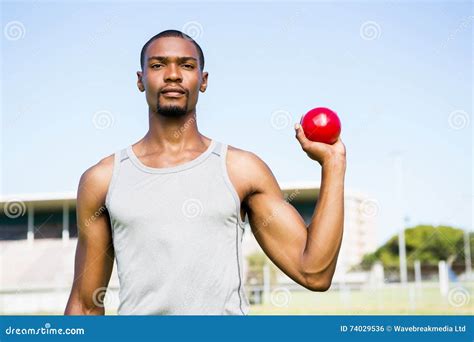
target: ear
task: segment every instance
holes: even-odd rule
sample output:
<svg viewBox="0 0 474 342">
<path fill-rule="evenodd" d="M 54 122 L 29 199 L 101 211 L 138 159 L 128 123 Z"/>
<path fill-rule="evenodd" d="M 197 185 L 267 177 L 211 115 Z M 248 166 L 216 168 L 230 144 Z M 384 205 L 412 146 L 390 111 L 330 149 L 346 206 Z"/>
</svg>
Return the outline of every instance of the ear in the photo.
<svg viewBox="0 0 474 342">
<path fill-rule="evenodd" d="M 200 91 L 204 93 L 206 91 L 208 82 L 208 72 L 203 72 L 202 75 L 200 90 Z"/>
<path fill-rule="evenodd" d="M 138 90 L 139 88 L 140 92 L 144 92 L 145 90 L 145 88 L 143 82 L 143 72 L 141 71 L 137 71 L 137 78 L 138 76 L 137 82 Z"/>
</svg>

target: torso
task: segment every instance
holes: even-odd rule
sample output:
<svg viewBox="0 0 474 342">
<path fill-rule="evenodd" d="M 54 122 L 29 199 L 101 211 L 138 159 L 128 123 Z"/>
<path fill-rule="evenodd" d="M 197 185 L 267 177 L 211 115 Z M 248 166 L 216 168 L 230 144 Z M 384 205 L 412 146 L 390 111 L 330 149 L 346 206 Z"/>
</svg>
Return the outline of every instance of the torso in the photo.
<svg viewBox="0 0 474 342">
<path fill-rule="evenodd" d="M 250 179 L 243 173 L 247 168 L 245 163 L 249 161 L 245 158 L 246 151 L 233 147 L 229 145 L 228 149 L 227 160 L 226 159 L 229 177 L 239 197 L 241 205 L 241 216 L 243 221 L 245 219 L 246 209 L 245 201 L 247 197 L 251 192 Z M 133 149 L 140 158 L 143 164 L 156 168 L 171 167 L 188 162 L 196 158 L 206 150 L 212 140 L 205 138 L 206 145 L 200 150 L 190 151 L 178 157 L 162 154 L 153 154 L 145 156 L 141 153 L 139 143 L 133 144 Z M 114 155 L 112 155 L 103 159 L 100 163 L 104 168 L 106 167 L 111 176 L 107 178 L 107 183 L 109 182 L 112 175 Z M 103 188 L 106 190 L 108 185 Z"/>
<path fill-rule="evenodd" d="M 241 167 L 246 163 L 245 151 L 227 147 L 219 141 L 203 140 L 184 149 L 151 147 L 147 149 L 132 145 L 117 152 L 114 157 L 114 177 L 105 202 L 110 219 L 112 239 L 120 284 L 120 303 L 118 314 L 193 314 L 197 312 L 236 314 L 245 314 L 248 310 L 248 304 L 243 287 L 243 259 L 241 245 L 245 229 L 241 220 L 237 220 L 238 215 L 244 216 L 244 211 L 236 212 L 236 206 L 246 196 L 244 172 L 252 169 Z M 227 168 L 227 176 L 224 172 L 224 161 Z"/>
</svg>

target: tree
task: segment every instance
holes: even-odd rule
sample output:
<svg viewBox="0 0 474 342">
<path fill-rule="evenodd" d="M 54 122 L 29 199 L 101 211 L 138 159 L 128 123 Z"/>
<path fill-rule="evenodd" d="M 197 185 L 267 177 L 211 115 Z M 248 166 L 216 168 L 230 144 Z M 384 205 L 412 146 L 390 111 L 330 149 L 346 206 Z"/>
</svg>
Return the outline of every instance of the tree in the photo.
<svg viewBox="0 0 474 342">
<path fill-rule="evenodd" d="M 411 267 L 414 261 L 418 260 L 425 265 L 437 265 L 440 260 L 446 260 L 451 261 L 456 264 L 465 264 L 464 245 L 464 231 L 453 227 L 445 226 L 418 225 L 418 226 L 406 229 L 405 233 L 406 251 L 408 266 Z M 360 265 L 364 269 L 370 269 L 375 261 L 381 261 L 384 267 L 399 267 L 399 255 L 398 234 L 388 240 L 385 244 L 378 248 L 375 252 L 365 255 Z M 469 236 L 471 251 L 471 262 L 474 263 L 474 233 L 470 232 Z"/>
</svg>

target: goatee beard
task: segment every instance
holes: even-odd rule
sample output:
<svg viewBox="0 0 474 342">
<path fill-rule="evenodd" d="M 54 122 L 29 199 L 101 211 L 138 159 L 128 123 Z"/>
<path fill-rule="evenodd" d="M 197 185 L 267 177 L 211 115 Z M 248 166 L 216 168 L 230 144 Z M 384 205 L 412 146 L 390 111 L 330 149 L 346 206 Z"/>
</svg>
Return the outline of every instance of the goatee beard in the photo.
<svg viewBox="0 0 474 342">
<path fill-rule="evenodd" d="M 159 102 L 158 101 L 157 109 L 157 113 L 166 117 L 178 118 L 181 117 L 185 116 L 187 112 L 185 107 L 182 107 L 174 105 L 165 106 L 161 106 Z"/>
</svg>

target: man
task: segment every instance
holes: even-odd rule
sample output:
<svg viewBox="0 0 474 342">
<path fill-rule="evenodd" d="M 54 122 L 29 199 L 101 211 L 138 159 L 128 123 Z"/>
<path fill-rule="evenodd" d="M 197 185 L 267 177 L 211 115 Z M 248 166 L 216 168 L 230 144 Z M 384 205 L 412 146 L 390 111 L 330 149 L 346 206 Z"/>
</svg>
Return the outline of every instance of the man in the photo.
<svg viewBox="0 0 474 342">
<path fill-rule="evenodd" d="M 149 130 L 141 140 L 104 159 L 84 172 L 80 181 L 77 200 L 77 214 L 79 233 L 76 255 L 74 281 L 65 314 L 104 314 L 103 298 L 116 257 L 120 287 L 119 314 L 220 314 L 240 315 L 249 313 L 249 305 L 243 287 L 241 242 L 246 214 L 254 235 L 265 253 L 279 268 L 296 282 L 313 291 L 325 291 L 330 287 L 343 234 L 345 155 L 345 147 L 340 139 L 332 145 L 308 141 L 299 125 L 295 125 L 296 136 L 306 154 L 322 166 L 322 178 L 319 198 L 310 225 L 306 226 L 303 219 L 292 205 L 285 201 L 278 184 L 269 167 L 253 153 L 228 146 L 202 135 L 197 129 L 196 108 L 199 92 L 205 92 L 208 82 L 208 73 L 203 71 L 204 57 L 201 48 L 192 38 L 178 31 L 168 30 L 153 37 L 144 45 L 141 55 L 141 71 L 137 72 L 139 90 L 145 93 L 149 109 Z"/>
</svg>

